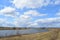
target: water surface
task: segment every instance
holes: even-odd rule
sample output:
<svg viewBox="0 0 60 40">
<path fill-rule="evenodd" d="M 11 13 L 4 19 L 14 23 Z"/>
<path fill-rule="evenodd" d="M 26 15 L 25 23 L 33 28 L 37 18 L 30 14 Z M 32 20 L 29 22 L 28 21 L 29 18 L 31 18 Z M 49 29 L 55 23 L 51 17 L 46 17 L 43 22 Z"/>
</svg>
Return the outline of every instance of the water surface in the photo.
<svg viewBox="0 0 60 40">
<path fill-rule="evenodd" d="M 45 29 L 39 29 L 41 30 L 37 29 L 28 29 L 26 30 L 0 30 L 0 37 L 2 37 L 14 35 L 18 35 L 22 34 L 20 35 L 25 34 L 31 34 L 41 32 L 47 32 L 49 30 Z"/>
</svg>

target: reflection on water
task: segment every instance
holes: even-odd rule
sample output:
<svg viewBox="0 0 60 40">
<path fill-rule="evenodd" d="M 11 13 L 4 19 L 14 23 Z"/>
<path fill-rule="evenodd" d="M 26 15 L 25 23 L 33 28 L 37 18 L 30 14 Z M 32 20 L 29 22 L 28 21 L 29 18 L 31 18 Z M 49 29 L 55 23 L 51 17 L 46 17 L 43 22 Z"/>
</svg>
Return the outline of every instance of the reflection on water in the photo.
<svg viewBox="0 0 60 40">
<path fill-rule="evenodd" d="M 45 29 L 40 29 L 42 30 L 34 29 L 30 29 L 26 30 L 0 30 L 0 37 L 10 36 L 13 35 L 24 34 L 29 34 L 41 32 L 45 32 L 49 30 Z"/>
</svg>

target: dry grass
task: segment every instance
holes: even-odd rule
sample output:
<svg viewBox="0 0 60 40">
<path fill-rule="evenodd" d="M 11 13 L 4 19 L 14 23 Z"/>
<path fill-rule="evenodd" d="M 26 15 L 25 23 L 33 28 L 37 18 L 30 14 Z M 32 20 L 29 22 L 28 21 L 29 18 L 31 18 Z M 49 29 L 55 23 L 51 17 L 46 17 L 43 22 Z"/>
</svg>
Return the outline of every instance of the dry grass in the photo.
<svg viewBox="0 0 60 40">
<path fill-rule="evenodd" d="M 0 40 L 60 40 L 60 29 L 48 29 L 52 31 L 46 32 L 38 33 L 34 34 L 24 35 L 19 35 L 10 37 L 0 38 Z"/>
</svg>

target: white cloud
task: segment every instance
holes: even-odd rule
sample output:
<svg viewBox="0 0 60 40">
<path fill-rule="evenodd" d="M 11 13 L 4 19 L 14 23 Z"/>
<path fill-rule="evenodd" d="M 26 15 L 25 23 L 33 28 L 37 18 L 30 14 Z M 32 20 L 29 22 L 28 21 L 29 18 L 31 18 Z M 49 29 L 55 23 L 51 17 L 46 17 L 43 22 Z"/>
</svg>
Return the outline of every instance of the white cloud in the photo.
<svg viewBox="0 0 60 40">
<path fill-rule="evenodd" d="M 58 18 L 48 18 L 40 19 L 34 22 L 40 22 L 44 23 L 47 22 L 51 22 L 55 21 L 60 18 L 60 17 Z"/>
<path fill-rule="evenodd" d="M 57 5 L 60 4 L 60 0 L 55 0 L 55 4 Z"/>
<path fill-rule="evenodd" d="M 0 15 L 4 16 L 4 18 L 2 17 L 2 19 L 0 18 L 0 20 L 1 22 L 0 22 L 0 26 L 4 26 L 4 27 L 14 27 L 14 26 L 17 26 L 14 24 L 16 19 L 18 18 L 18 15 L 20 15 L 20 13 L 19 12 L 16 12 L 16 9 L 11 7 L 6 7 L 0 10 Z M 14 18 L 12 19 L 12 18 Z M 12 21 L 13 20 L 13 21 Z"/>
<path fill-rule="evenodd" d="M 36 28 L 41 26 L 39 24 L 34 22 L 34 23 L 29 24 L 27 27 L 31 27 L 31 28 L 35 27 Z"/>
<path fill-rule="evenodd" d="M 8 18 L 0 18 L 0 26 L 3 27 L 15 27 L 14 21 L 16 20 L 12 21 L 9 21 Z M 12 20 L 11 18 L 10 20 Z"/>
<path fill-rule="evenodd" d="M 0 24 L 6 25 L 4 26 L 10 27 L 8 26 L 13 27 L 11 26 L 20 27 L 26 27 L 31 24 L 31 21 L 35 18 L 33 17 L 43 16 L 47 16 L 47 14 L 43 14 L 38 12 L 35 10 L 31 10 L 24 12 L 21 16 L 19 13 L 19 12 L 14 11 L 17 9 L 9 7 L 5 7 L 5 8 L 0 10 L 0 15 L 3 15 L 7 17 L 13 17 L 14 19 L 14 21 L 13 22 L 9 22 L 8 18 L 4 18 L 7 20 L 3 22 L 3 20 Z M 19 17 L 15 17 L 18 15 L 20 15 Z M 4 23 L 5 24 L 3 24 L 3 23 Z"/>
<path fill-rule="evenodd" d="M 14 22 L 8 22 L 8 19 L 5 20 L 5 19 L 3 20 L 3 19 L 0 19 L 1 22 L 0 22 L 0 24 L 2 24 L 9 27 L 10 26 L 10 27 L 15 26 L 15 27 L 57 27 L 60 26 L 59 24 L 60 24 L 60 17 L 56 17 L 56 18 L 44 18 L 44 19 L 37 19 L 37 20 L 35 20 L 32 22 L 33 19 L 35 19 L 32 17 L 47 16 L 47 14 L 40 13 L 35 10 L 29 10 L 30 11 L 24 12 L 24 14 L 20 15 L 19 17 L 14 17 L 15 19 L 14 19 Z M 19 15 L 19 12 L 16 12 L 14 8 L 11 8 L 11 7 L 5 7 L 4 9 L 0 10 L 0 16 L 2 14 L 6 16 L 16 16 L 16 15 Z M 60 15 L 60 12 L 59 13 L 57 13 L 57 15 Z M 4 23 L 4 24 L 3 23 Z"/>
<path fill-rule="evenodd" d="M 55 17 L 57 18 L 48 18 L 35 20 L 34 22 L 29 25 L 29 27 L 60 27 L 60 17 Z"/>
<path fill-rule="evenodd" d="M 56 5 L 60 5 L 60 0 L 51 0 L 50 4 Z"/>
<path fill-rule="evenodd" d="M 60 9 L 56 14 L 56 16 L 60 16 Z"/>
<path fill-rule="evenodd" d="M 29 11 L 23 13 L 25 14 L 20 15 L 20 16 L 15 18 L 13 22 L 8 22 L 8 21 L 7 17 L 6 20 L 4 20 L 0 19 L 1 20 L 0 24 L 2 24 L 6 26 L 9 27 L 14 27 L 12 26 L 17 27 L 36 27 L 34 28 L 41 27 L 59 27 L 60 25 L 59 26 L 60 22 L 60 17 L 50 18 L 38 19 L 37 19 L 33 21 L 32 20 L 34 19 L 33 16 L 37 17 L 38 16 L 42 16 L 40 15 L 45 16 L 48 14 L 44 14 L 44 15 L 41 13 L 39 13 L 35 10 L 31 10 Z M 32 16 L 31 17 L 31 15 L 32 15 Z M 3 24 L 3 23 L 4 23 L 5 24 Z"/>
<path fill-rule="evenodd" d="M 50 0 L 14 0 L 13 3 L 13 5 L 14 3 L 16 7 L 19 8 L 23 9 L 24 7 L 31 8 L 36 8 L 44 6 L 47 6 L 49 4 Z"/>
<path fill-rule="evenodd" d="M 36 10 L 30 10 L 26 12 L 23 12 L 25 13 L 19 16 L 21 17 L 16 18 L 16 21 L 15 22 L 17 26 L 25 27 L 26 26 L 27 27 L 31 22 L 34 18 L 35 17 L 42 16 L 46 16 L 47 14 L 38 13 Z"/>
<path fill-rule="evenodd" d="M 7 19 L 2 20 L 4 19 L 0 18 L 0 23 L 7 21 L 5 20 Z"/>
<path fill-rule="evenodd" d="M 47 16 L 47 14 L 43 14 L 38 12 L 35 10 L 30 10 L 26 12 L 24 12 L 24 15 L 36 16 Z"/>
<path fill-rule="evenodd" d="M 8 16 L 15 17 L 20 14 L 18 13 L 20 12 L 16 12 L 16 9 L 11 7 L 6 7 L 0 10 L 0 15 Z"/>
<path fill-rule="evenodd" d="M 60 4 L 60 0 L 13 0 L 12 3 L 18 8 L 23 9 L 24 7 L 29 8 L 40 8 L 38 7 L 42 8 L 41 7 L 49 5 L 49 4 L 58 5 Z"/>
<path fill-rule="evenodd" d="M 28 24 L 32 19 L 32 17 L 27 15 L 21 15 L 21 16 L 15 19 L 15 23 L 17 27 L 26 27 Z"/>
<path fill-rule="evenodd" d="M 9 13 L 15 11 L 15 9 L 10 7 L 6 7 L 0 10 L 0 14 L 3 13 Z"/>
<path fill-rule="evenodd" d="M 27 15 L 21 15 L 20 18 L 26 20 L 24 19 L 29 19 L 31 17 Z"/>
</svg>

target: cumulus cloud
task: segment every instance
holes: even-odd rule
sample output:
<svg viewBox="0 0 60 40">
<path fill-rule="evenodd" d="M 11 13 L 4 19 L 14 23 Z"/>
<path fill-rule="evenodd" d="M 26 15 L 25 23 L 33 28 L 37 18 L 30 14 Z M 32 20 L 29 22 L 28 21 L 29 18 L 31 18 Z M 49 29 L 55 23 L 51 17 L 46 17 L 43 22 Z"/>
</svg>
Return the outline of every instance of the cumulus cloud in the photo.
<svg viewBox="0 0 60 40">
<path fill-rule="evenodd" d="M 3 27 L 12 27 L 13 23 L 14 22 L 10 23 L 12 22 L 8 22 L 7 18 L 2 19 L 4 18 L 0 18 L 0 26 Z M 9 24 L 11 25 L 8 25 Z"/>
<path fill-rule="evenodd" d="M 41 16 L 42 14 L 43 13 L 39 13 L 35 10 L 32 10 L 28 11 L 23 13 L 25 14 L 20 15 L 20 16 L 15 18 L 13 22 L 8 22 L 7 18 L 6 20 L 0 19 L 1 22 L 0 23 L 1 27 L 2 25 L 1 26 L 2 22 L 4 27 L 5 24 L 5 26 L 10 27 L 36 27 L 34 28 L 41 27 L 59 27 L 60 25 L 60 17 L 50 18 L 38 19 L 37 19 L 32 22 L 33 18 L 34 20 L 33 16 L 38 17 L 36 16 Z M 44 16 L 48 15 L 46 14 L 42 15 Z M 32 16 L 31 17 L 31 15 L 32 15 Z"/>
<path fill-rule="evenodd" d="M 21 15 L 21 16 L 15 19 L 14 23 L 16 27 L 26 27 L 27 26 L 30 21 L 31 23 L 32 17 L 25 15 Z"/>
<path fill-rule="evenodd" d="M 60 0 L 55 0 L 55 4 L 57 5 L 60 4 Z"/>
<path fill-rule="evenodd" d="M 54 15 L 59 16 L 60 16 L 60 10 Z"/>
<path fill-rule="evenodd" d="M 0 21 L 0 26 L 7 27 L 14 27 L 15 26 L 14 22 L 17 17 L 18 17 L 19 13 L 20 12 L 17 12 L 15 8 L 9 7 L 4 7 L 4 8 L 0 10 L 0 18 L 1 16 Z M 2 14 L 3 17 L 1 17 Z"/>
<path fill-rule="evenodd" d="M 22 9 L 26 7 L 27 8 L 40 8 L 44 6 L 49 6 L 47 5 L 52 4 L 56 5 L 60 4 L 60 0 L 13 0 L 12 3 L 18 8 Z"/>
<path fill-rule="evenodd" d="M 34 20 L 34 16 L 35 17 L 47 16 L 47 14 L 40 13 L 35 10 L 30 10 L 25 12 L 21 15 L 18 13 L 20 12 L 16 12 L 15 9 L 16 8 L 6 7 L 5 8 L 0 10 L 0 15 L 4 15 L 8 17 L 10 14 L 10 18 L 12 16 L 14 16 L 14 18 L 13 22 L 9 22 L 7 18 L 3 19 L 0 19 L 1 22 L 0 23 L 1 27 L 3 24 L 3 26 L 12 27 L 59 27 L 60 25 L 59 26 L 60 22 L 60 17 L 53 18 L 49 18 L 39 19 Z M 17 17 L 15 16 L 19 15 L 21 16 Z M 59 12 L 58 15 L 60 14 Z M 32 22 L 32 20 L 33 20 L 33 21 Z"/>
<path fill-rule="evenodd" d="M 11 7 L 6 7 L 0 10 L 0 15 L 9 16 L 13 17 L 19 15 L 19 12 L 16 12 L 16 9 Z"/>
<path fill-rule="evenodd" d="M 26 12 L 24 12 L 24 15 L 28 15 L 35 16 L 47 16 L 47 14 L 43 14 L 38 12 L 35 10 L 30 10 Z"/>
<path fill-rule="evenodd" d="M 15 9 L 10 7 L 6 7 L 2 9 L 1 8 L 0 13 L 9 13 L 14 11 Z"/>
<path fill-rule="evenodd" d="M 30 27 L 59 27 L 60 25 L 60 17 L 55 17 L 57 18 L 48 18 L 35 20 L 33 24 L 32 22 L 29 26 Z"/>
<path fill-rule="evenodd" d="M 21 17 L 17 18 L 17 20 L 15 22 L 17 26 L 26 27 L 30 24 L 32 23 L 32 21 L 35 17 L 42 16 L 47 16 L 47 14 L 43 14 L 38 12 L 35 10 L 30 10 L 26 12 L 23 12 L 25 13 L 19 16 Z"/>
<path fill-rule="evenodd" d="M 13 5 L 14 3 L 17 8 L 21 8 L 21 9 L 25 7 L 28 8 L 36 8 L 44 6 L 47 6 L 49 4 L 50 0 L 14 0 L 13 3 Z"/>
<path fill-rule="evenodd" d="M 11 18 L 13 17 L 10 18 L 12 19 L 8 19 L 11 17 L 3 17 L 5 18 L 0 18 L 0 26 L 3 27 L 15 27 L 14 21 L 16 20 Z"/>
</svg>

